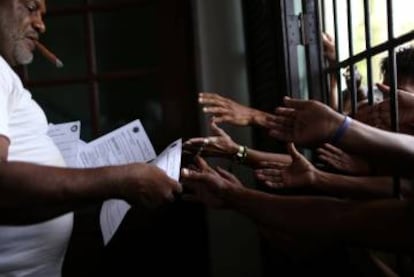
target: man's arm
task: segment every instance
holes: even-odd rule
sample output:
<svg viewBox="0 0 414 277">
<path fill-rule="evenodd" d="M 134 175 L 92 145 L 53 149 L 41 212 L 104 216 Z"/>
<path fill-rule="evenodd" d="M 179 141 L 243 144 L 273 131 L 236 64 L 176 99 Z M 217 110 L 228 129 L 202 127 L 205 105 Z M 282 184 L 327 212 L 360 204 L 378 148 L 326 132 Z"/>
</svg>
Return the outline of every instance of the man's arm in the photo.
<svg viewBox="0 0 414 277">
<path fill-rule="evenodd" d="M 299 237 L 345 243 L 355 246 L 360 246 L 392 250 L 402 250 L 411 251 L 414 246 L 414 240 L 411 235 L 414 230 L 413 221 L 413 205 L 412 201 L 395 200 L 373 201 L 359 203 L 320 197 L 281 197 L 247 189 L 228 190 L 225 197 L 227 205 L 260 223 L 273 226 L 277 230 L 292 234 Z"/>
<path fill-rule="evenodd" d="M 230 159 L 234 159 L 240 148 L 240 145 L 235 142 L 230 136 L 213 121 L 210 123 L 210 129 L 213 136 L 205 137 L 191 138 L 183 144 L 184 149 L 195 154 L 199 154 L 204 156 L 219 157 Z M 263 162 L 279 163 L 281 164 L 288 165 L 291 163 L 291 159 L 289 155 L 283 154 L 271 153 L 257 150 L 245 147 L 246 153 L 243 163 L 253 167 L 263 166 Z"/>
<path fill-rule="evenodd" d="M 214 121 L 217 123 L 227 123 L 232 124 L 238 126 L 245 126 L 254 125 L 267 128 L 271 127 L 271 123 L 274 115 L 240 104 L 228 98 L 222 96 L 216 93 L 203 92 L 199 94 L 199 104 L 203 106 L 203 113 L 214 116 Z"/>
<path fill-rule="evenodd" d="M 269 132 L 274 137 L 284 141 L 292 141 L 300 145 L 304 145 L 313 146 L 328 142 L 333 138 L 339 127 L 343 124 L 345 117 L 319 102 L 315 101 L 309 101 L 286 98 L 285 100 L 286 108 L 278 108 L 276 111 L 277 118 L 275 122 L 276 127 Z M 344 132 L 343 136 L 337 141 L 337 145 L 341 148 L 349 152 L 364 156 L 370 159 L 374 159 L 383 160 L 385 156 L 389 163 L 389 167 L 397 174 L 408 177 L 414 177 L 414 172 L 411 165 L 414 164 L 414 137 L 406 135 L 393 133 L 377 129 L 353 120 Z"/>
<path fill-rule="evenodd" d="M 0 135 L 0 162 L 4 162 L 7 161 L 8 155 L 8 150 L 10 143 L 8 139 L 4 136 Z"/>
<path fill-rule="evenodd" d="M 46 220 L 76 209 L 111 198 L 117 198 L 124 199 L 133 204 L 150 205 L 157 205 L 174 199 L 174 192 L 181 192 L 181 185 L 167 176 L 164 172 L 154 166 L 142 163 L 138 163 L 127 165 L 85 169 L 76 169 L 42 166 L 28 163 L 7 161 L 8 141 L 5 137 L 0 137 L 0 153 L 1 157 L 0 168 L 0 224 L 29 224 Z"/>
<path fill-rule="evenodd" d="M 290 234 L 298 238 L 319 240 L 331 243 L 345 243 L 349 245 L 385 249 L 411 251 L 414 246 L 414 238 L 412 234 L 414 227 L 413 217 L 414 213 L 412 201 L 395 199 L 379 201 L 355 202 L 323 197 L 283 197 L 245 188 L 235 176 L 226 171 L 219 168 L 214 172 L 205 162 L 200 164 L 200 171 L 194 171 L 187 169 L 182 170 L 182 177 L 185 184 L 193 193 L 190 199 L 202 202 L 213 207 L 227 208 L 238 211 L 247 216 L 260 225 L 264 225 L 275 230 L 280 233 Z"/>
<path fill-rule="evenodd" d="M 389 198 L 393 197 L 393 179 L 390 177 L 376 177 L 348 176 L 330 173 L 318 169 L 296 150 L 293 143 L 289 143 L 288 148 L 292 161 L 291 165 L 278 168 L 272 168 L 256 170 L 256 174 L 257 178 L 263 181 L 271 187 L 278 188 L 310 188 L 327 194 L 355 199 Z M 401 187 L 403 196 L 411 196 L 411 184 L 405 179 Z"/>
<path fill-rule="evenodd" d="M 394 182 L 392 177 L 361 177 L 340 175 L 317 170 L 315 181 L 311 186 L 316 189 L 330 194 L 354 199 L 387 198 L 393 198 L 393 184 Z M 412 193 L 411 183 L 407 180 L 402 180 L 401 187 L 401 195 L 410 197 Z"/>
</svg>

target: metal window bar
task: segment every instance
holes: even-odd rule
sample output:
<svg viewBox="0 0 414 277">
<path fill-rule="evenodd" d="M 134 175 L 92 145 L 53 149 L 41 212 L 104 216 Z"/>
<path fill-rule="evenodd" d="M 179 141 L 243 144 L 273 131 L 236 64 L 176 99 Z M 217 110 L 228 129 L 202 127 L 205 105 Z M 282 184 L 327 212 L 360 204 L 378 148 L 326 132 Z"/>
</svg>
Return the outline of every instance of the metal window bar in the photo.
<svg viewBox="0 0 414 277">
<path fill-rule="evenodd" d="M 324 61 L 321 49 L 321 26 L 319 9 L 320 7 L 320 0 L 302 0 L 302 5 L 303 11 L 302 16 L 302 34 L 305 38 L 302 41 L 305 46 L 306 56 L 306 65 L 309 96 L 313 99 L 326 102 L 327 98 L 327 94 L 325 90 L 327 88 L 326 79 L 320 77 L 323 72 Z"/>
<path fill-rule="evenodd" d="M 398 132 L 398 103 L 396 91 L 397 87 L 396 59 L 395 54 L 395 47 L 388 47 L 389 63 L 389 78 L 391 107 L 391 117 L 392 127 L 394 131 Z M 393 10 L 393 5 L 391 0 L 387 0 L 387 14 L 388 36 L 388 40 L 394 39 L 394 33 Z"/>
<path fill-rule="evenodd" d="M 326 30 L 326 10 L 325 12 L 326 5 L 325 0 L 321 0 L 321 9 L 320 7 L 322 18 L 321 22 L 322 24 L 322 30 Z"/>
<path fill-rule="evenodd" d="M 339 35 L 338 18 L 338 5 L 337 0 L 333 0 L 333 4 L 334 24 L 334 32 L 335 42 L 336 64 L 338 65 L 340 61 L 339 60 L 339 40 L 338 33 Z M 336 68 L 333 70 L 331 70 L 331 74 L 335 74 L 336 75 L 338 94 L 338 110 L 341 114 L 343 111 L 343 107 L 344 107 L 342 95 L 342 88 L 341 77 L 340 68 Z"/>
<path fill-rule="evenodd" d="M 319 21 L 322 25 L 322 30 L 323 32 L 326 28 L 327 23 L 326 22 L 326 2 L 325 0 L 321 0 L 319 10 L 321 10 L 321 15 Z M 328 74 L 326 74 L 326 77 L 324 83 L 323 81 L 325 94 L 325 99 L 327 103 L 331 103 L 332 101 L 331 97 L 333 97 L 327 92 L 331 91 L 331 85 Z M 325 58 L 324 55 L 320 55 L 322 58 L 322 65 L 324 66 L 321 71 L 322 71 L 328 67 L 328 63 Z M 320 44 L 322 44 L 322 41 L 320 41 Z M 323 50 L 323 46 L 321 46 L 322 48 Z"/>
<path fill-rule="evenodd" d="M 371 47 L 371 24 L 369 12 L 370 10 L 370 4 L 369 0 L 364 0 L 364 15 L 365 33 L 365 37 L 366 49 L 370 49 Z M 369 105 L 373 105 L 374 101 L 373 83 L 372 72 L 372 57 L 367 57 L 366 61 L 367 65 L 367 77 L 368 95 L 368 99 Z"/>
<path fill-rule="evenodd" d="M 368 85 L 369 95 L 371 105 L 373 102 L 373 92 L 372 69 L 372 57 L 384 51 L 388 51 L 389 67 L 388 69 L 389 73 L 390 97 L 392 130 L 398 132 L 399 128 L 397 85 L 397 78 L 395 48 L 414 39 L 414 31 L 409 32 L 398 37 L 394 37 L 393 10 L 392 0 L 387 0 L 387 21 L 388 41 L 373 47 L 371 45 L 370 23 L 369 14 L 369 0 L 364 0 L 365 33 L 366 45 L 366 50 L 354 55 L 352 50 L 352 31 L 349 30 L 348 35 L 350 39 L 349 45 L 350 51 L 350 55 L 348 59 L 341 61 L 337 59 L 338 63 L 328 70 L 332 72 L 334 71 L 339 72 L 340 69 L 354 64 L 365 59 L 367 63 Z M 338 33 L 337 0 L 333 0 L 334 26 L 336 51 L 338 54 Z M 399 183 L 397 180 L 394 185 L 394 194 L 397 198 L 400 193 Z M 353 19 L 350 14 L 350 5 L 348 8 L 348 28 L 352 29 L 349 21 Z M 352 102 L 356 102 L 355 97 Z M 338 82 L 338 86 L 340 86 L 340 82 Z M 348 0 L 348 6 L 350 1 Z"/>
<path fill-rule="evenodd" d="M 300 42 L 299 32 L 297 32 L 298 20 L 295 14 L 294 4 L 293 1 L 283 1 L 283 6 L 284 14 L 286 17 L 285 24 L 284 28 L 285 36 L 289 42 L 286 51 L 287 55 L 286 56 L 287 78 L 288 76 L 287 88 L 290 96 L 294 98 L 300 98 L 300 92 L 298 70 L 298 55 L 297 46 Z"/>
<path fill-rule="evenodd" d="M 391 119 L 391 123 L 393 131 L 398 132 L 399 130 L 398 104 L 397 85 L 397 78 L 396 65 L 395 46 L 388 49 L 389 73 L 390 98 Z M 394 38 L 393 6 L 391 0 L 387 0 L 387 12 L 388 38 L 389 40 Z M 400 194 L 400 180 L 399 176 L 394 176 L 393 189 L 393 193 L 394 197 L 399 198 Z"/>
<path fill-rule="evenodd" d="M 409 32 L 396 38 L 394 36 L 394 29 L 393 6 L 392 0 L 387 0 L 387 23 L 388 41 L 374 47 L 371 44 L 371 25 L 369 13 L 370 7 L 369 0 L 364 0 L 364 10 L 365 40 L 366 50 L 354 55 L 353 50 L 352 17 L 352 13 L 351 0 L 347 0 L 347 9 L 349 52 L 349 58 L 343 61 L 339 61 L 337 54 L 337 64 L 327 71 L 338 76 L 338 86 L 339 93 L 341 92 L 340 85 L 340 69 L 350 66 L 351 75 L 352 109 L 352 115 L 356 113 L 357 109 L 356 86 L 353 65 L 365 59 L 367 63 L 367 72 L 368 100 L 370 105 L 374 104 L 374 99 L 372 73 L 372 57 L 384 51 L 388 52 L 388 77 L 390 89 L 390 105 L 392 130 L 398 133 L 399 127 L 398 106 L 397 83 L 398 76 L 397 75 L 396 55 L 395 48 L 402 44 L 410 41 L 414 39 L 414 31 Z M 336 51 L 338 55 L 338 27 L 337 4 L 337 0 L 333 0 L 334 27 Z M 400 198 L 400 180 L 399 176 L 393 176 L 393 197 Z M 404 272 L 403 256 L 396 255 L 396 270 L 401 273 Z M 339 106 L 339 111 L 342 112 L 342 102 Z M 342 99 L 341 94 L 339 94 L 339 102 Z"/>
<path fill-rule="evenodd" d="M 350 76 L 351 88 L 347 87 L 347 92 L 345 93 L 351 93 L 351 97 L 352 101 L 351 100 L 352 110 L 352 115 L 353 117 L 356 113 L 357 109 L 357 92 L 355 74 L 355 69 L 354 64 L 351 64 L 349 68 L 350 68 Z M 352 16 L 352 9 L 351 0 L 347 0 L 347 14 L 348 36 L 348 40 L 349 56 L 353 56 L 354 52 L 353 39 Z"/>
<path fill-rule="evenodd" d="M 404 34 L 398 37 L 394 38 L 370 48 L 363 51 L 350 57 L 349 58 L 339 62 L 331 67 L 330 70 L 339 70 L 340 68 L 344 68 L 349 65 L 354 64 L 367 58 L 368 57 L 372 57 L 381 53 L 382 52 L 387 51 L 392 48 L 395 48 L 403 44 L 414 40 L 414 30 Z"/>
<path fill-rule="evenodd" d="M 91 11 L 87 11 L 84 17 L 84 23 L 86 38 L 87 67 L 88 77 L 88 81 L 91 119 L 92 131 L 96 137 L 99 133 L 100 127 L 99 118 L 100 113 L 99 102 L 99 85 L 97 81 L 93 78 L 97 73 L 96 51 L 95 34 L 93 18 L 93 15 Z M 85 0 L 85 4 L 89 5 L 90 0 Z"/>
</svg>

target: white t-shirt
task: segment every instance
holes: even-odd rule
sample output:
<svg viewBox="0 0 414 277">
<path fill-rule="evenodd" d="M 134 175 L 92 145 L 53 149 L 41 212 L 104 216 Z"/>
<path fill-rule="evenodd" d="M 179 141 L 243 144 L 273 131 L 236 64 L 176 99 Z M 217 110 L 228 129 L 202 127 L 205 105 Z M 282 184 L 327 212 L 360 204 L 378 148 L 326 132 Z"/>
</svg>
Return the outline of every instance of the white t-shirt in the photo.
<svg viewBox="0 0 414 277">
<path fill-rule="evenodd" d="M 0 135 L 6 136 L 10 141 L 8 160 L 29 162 L 38 164 L 64 167 L 65 163 L 59 151 L 47 134 L 48 126 L 46 116 L 42 110 L 32 98 L 30 93 L 23 86 L 19 78 L 0 55 Z M 39 224 L 24 226 L 0 226 L 0 276 L 17 276 L 50 277 L 61 276 L 61 270 L 66 249 L 72 232 L 73 220 L 73 212 Z"/>
</svg>

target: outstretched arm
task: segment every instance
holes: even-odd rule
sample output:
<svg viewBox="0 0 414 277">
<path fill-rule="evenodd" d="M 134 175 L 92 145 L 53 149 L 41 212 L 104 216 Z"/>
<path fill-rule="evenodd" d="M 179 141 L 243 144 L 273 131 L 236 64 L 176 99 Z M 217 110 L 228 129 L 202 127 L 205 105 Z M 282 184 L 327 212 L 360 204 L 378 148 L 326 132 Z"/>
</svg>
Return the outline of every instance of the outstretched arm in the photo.
<svg viewBox="0 0 414 277">
<path fill-rule="evenodd" d="M 200 171 L 192 171 L 186 168 L 182 172 L 182 179 L 187 187 L 193 192 L 192 201 L 197 200 L 207 204 L 215 203 L 215 207 L 223 207 L 235 210 L 249 217 L 254 221 L 280 232 L 293 235 L 299 238 L 319 240 L 373 248 L 400 250 L 412 250 L 414 246 L 414 239 L 412 234 L 414 230 L 413 221 L 413 202 L 405 200 L 392 200 L 360 202 L 353 202 L 323 197 L 283 197 L 245 188 L 235 176 L 224 170 L 219 168 L 215 171 L 205 165 Z"/>
<path fill-rule="evenodd" d="M 345 197 L 353 199 L 368 199 L 389 198 L 393 197 L 393 181 L 392 177 L 373 177 L 369 176 L 365 177 L 348 176 L 330 173 L 317 169 L 302 155 L 298 152 L 292 142 L 288 146 L 289 152 L 293 160 L 290 166 L 282 168 L 272 168 L 256 170 L 256 176 L 266 184 L 274 188 L 308 188 L 331 195 Z M 405 180 L 402 184 L 402 194 L 405 196 L 411 196 L 411 186 L 409 182 Z"/>
<path fill-rule="evenodd" d="M 366 124 L 380 128 L 386 130 L 392 130 L 390 104 L 390 100 L 388 96 L 384 101 L 378 103 L 371 106 L 367 104 L 361 105 L 356 115 L 356 119 Z M 399 108 L 398 106 L 399 120 L 399 131 L 403 133 L 413 135 L 414 133 L 414 95 L 408 91 L 398 90 L 398 100 Z M 389 96 L 390 92 L 390 88 L 382 84 L 377 84 L 378 89 L 385 95 Z"/>
<path fill-rule="evenodd" d="M 285 98 L 286 108 L 280 108 L 276 109 L 277 118 L 275 122 L 276 127 L 271 130 L 270 134 L 276 138 L 285 141 L 292 141 L 300 145 L 315 146 L 328 142 L 333 138 L 345 121 L 345 116 L 337 113 L 322 103 L 312 100 L 310 101 Z M 377 129 L 354 120 L 341 133 L 336 144 L 348 152 L 364 156 L 370 159 L 374 159 L 383 160 L 385 156 L 389 162 L 390 169 L 395 173 L 408 177 L 413 177 L 412 165 L 414 162 L 414 137 L 406 135 L 393 133 Z"/>
<path fill-rule="evenodd" d="M 199 94 L 199 103 L 203 106 L 203 112 L 213 116 L 216 123 L 229 123 L 238 126 L 242 126 L 255 125 L 267 128 L 271 127 L 271 121 L 274 117 L 274 115 L 255 109 L 242 105 L 228 98 L 221 96 L 216 93 L 203 92 Z"/>
<path fill-rule="evenodd" d="M 183 144 L 184 149 L 187 151 L 204 156 L 220 157 L 228 159 L 235 159 L 237 152 L 239 152 L 241 145 L 240 145 L 233 141 L 231 137 L 213 121 L 210 123 L 210 129 L 213 136 L 194 138 L 190 139 Z M 253 167 L 259 167 L 266 163 L 276 163 L 286 165 L 290 164 L 291 160 L 290 155 L 265 152 L 245 147 L 246 153 L 243 163 Z"/>
<path fill-rule="evenodd" d="M 350 245 L 395 250 L 412 250 L 414 243 L 414 239 L 410 238 L 411 234 L 414 230 L 412 221 L 413 215 L 413 205 L 412 201 L 391 200 L 362 202 L 360 203 L 320 197 L 282 197 L 245 189 L 233 191 L 229 191 L 225 194 L 226 204 L 258 222 L 266 223 L 281 231 L 293 234 L 299 237 L 304 237 L 350 244 Z"/>
<path fill-rule="evenodd" d="M 328 66 L 333 66 L 336 62 L 336 55 L 334 39 L 328 34 L 326 33 L 322 33 L 322 41 L 323 45 L 324 55 L 328 64 Z M 335 110 L 338 110 L 338 102 L 337 81 L 337 77 L 335 73 L 336 72 L 330 72 L 329 75 L 329 87 L 330 89 L 329 94 L 329 99 L 330 101 L 329 106 Z"/>
<path fill-rule="evenodd" d="M 365 176 L 372 175 L 374 170 L 371 164 L 367 161 L 358 156 L 351 155 L 332 145 L 327 143 L 317 149 L 318 157 L 320 159 L 332 167 L 348 174 L 354 175 Z"/>
</svg>

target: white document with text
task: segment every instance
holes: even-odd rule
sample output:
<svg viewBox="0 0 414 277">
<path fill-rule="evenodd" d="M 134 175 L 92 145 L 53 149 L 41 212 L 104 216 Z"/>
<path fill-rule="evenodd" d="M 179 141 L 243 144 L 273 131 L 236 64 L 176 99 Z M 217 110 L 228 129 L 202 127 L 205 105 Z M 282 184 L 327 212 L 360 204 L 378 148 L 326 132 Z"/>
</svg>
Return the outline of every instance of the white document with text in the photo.
<svg viewBox="0 0 414 277">
<path fill-rule="evenodd" d="M 172 143 L 157 157 L 154 149 L 139 119 L 134 121 L 99 138 L 89 143 L 85 143 L 78 138 L 76 143 L 78 152 L 76 166 L 73 167 L 87 168 L 114 165 L 119 165 L 137 162 L 149 162 L 157 166 L 167 173 L 173 179 L 178 180 L 180 172 L 182 145 L 181 139 Z M 103 203 L 100 214 L 100 224 L 105 246 L 109 243 L 131 206 L 126 201 L 117 199 L 110 199 Z"/>
<path fill-rule="evenodd" d="M 126 202 L 122 200 L 114 199 L 110 199 L 112 200 L 105 201 L 101 209 L 100 218 L 100 223 L 105 246 L 107 245 L 117 230 L 129 209 L 130 209 L 130 205 Z M 179 180 L 181 160 L 182 148 L 182 140 L 180 139 L 170 144 L 157 158 L 156 158 L 150 162 L 150 163 L 155 165 L 164 171 L 171 178 L 178 181 Z"/>
<path fill-rule="evenodd" d="M 60 151 L 65 162 L 68 167 L 78 167 L 77 162 L 77 156 L 79 148 L 80 132 L 80 121 L 75 121 L 59 124 L 49 124 L 48 131 L 48 135 L 53 141 L 57 147 Z"/>
<path fill-rule="evenodd" d="M 180 139 L 172 143 L 157 157 L 154 149 L 139 119 L 134 121 L 99 138 L 89 143 L 80 140 L 80 122 L 77 121 L 59 124 L 50 124 L 48 134 L 52 139 L 60 151 L 68 167 L 77 168 L 88 168 L 115 165 L 119 165 L 137 162 L 148 162 L 155 165 L 164 171 L 171 178 L 178 181 L 180 172 L 182 145 L 182 140 Z M 126 201 L 117 199 L 111 199 L 104 202 L 100 214 L 100 224 L 105 246 L 109 243 L 131 206 Z"/>
</svg>

